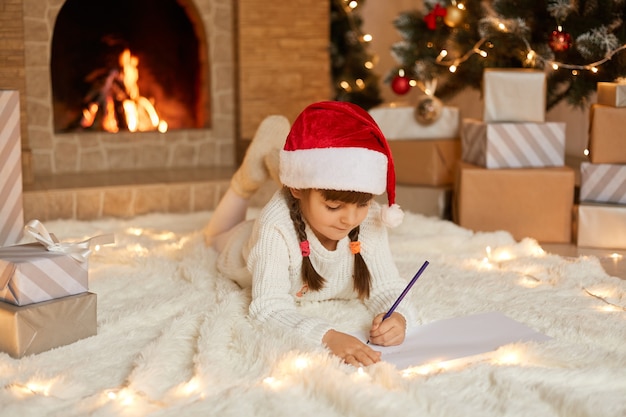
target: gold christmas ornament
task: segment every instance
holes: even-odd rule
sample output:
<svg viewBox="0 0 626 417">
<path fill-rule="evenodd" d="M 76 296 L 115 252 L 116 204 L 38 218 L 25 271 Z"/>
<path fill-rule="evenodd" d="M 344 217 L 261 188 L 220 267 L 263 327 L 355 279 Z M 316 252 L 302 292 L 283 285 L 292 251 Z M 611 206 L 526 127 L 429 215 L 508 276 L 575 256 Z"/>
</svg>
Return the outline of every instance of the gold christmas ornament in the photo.
<svg viewBox="0 0 626 417">
<path fill-rule="evenodd" d="M 454 5 L 449 5 L 446 10 L 446 14 L 443 19 L 445 24 L 450 27 L 456 27 L 460 25 L 463 21 L 465 12 L 460 8 Z"/>
<path fill-rule="evenodd" d="M 440 117 L 443 106 L 442 102 L 437 98 L 433 96 L 429 95 L 423 95 L 418 101 L 414 113 L 415 120 L 422 125 L 427 126 L 435 122 Z"/>
</svg>

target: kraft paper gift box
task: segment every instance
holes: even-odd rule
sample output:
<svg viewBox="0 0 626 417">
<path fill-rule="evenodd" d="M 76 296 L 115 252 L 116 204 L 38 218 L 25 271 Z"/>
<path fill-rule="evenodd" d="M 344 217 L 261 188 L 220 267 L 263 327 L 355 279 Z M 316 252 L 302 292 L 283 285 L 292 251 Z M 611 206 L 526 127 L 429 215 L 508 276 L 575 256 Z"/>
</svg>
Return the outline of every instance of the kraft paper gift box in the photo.
<svg viewBox="0 0 626 417">
<path fill-rule="evenodd" d="M 604 82 L 597 82 L 597 103 L 599 104 L 616 107 L 626 107 L 626 83 Z"/>
<path fill-rule="evenodd" d="M 626 121 L 626 107 L 619 108 L 611 106 L 596 104 L 592 104 L 590 112 L 589 153 L 589 160 L 593 163 L 626 163 Z"/>
<path fill-rule="evenodd" d="M 393 157 L 397 184 L 410 185 L 426 185 L 433 186 L 448 185 L 454 183 L 454 169 L 461 156 L 461 146 L 460 139 L 449 139 L 423 140 L 419 139 L 409 140 L 388 140 L 389 146 Z"/>
<path fill-rule="evenodd" d="M 505 68 L 485 68 L 483 75 L 483 93 L 484 107 L 483 120 L 487 122 L 544 122 L 546 109 L 546 76 L 543 71 L 531 69 Z"/>
<path fill-rule="evenodd" d="M 479 120 L 463 119 L 461 131 L 462 161 L 488 168 L 510 168 L 533 167 L 563 166 L 565 162 L 565 123 L 555 122 L 549 122 L 537 123 L 533 122 L 499 123 L 487 123 Z"/>
<path fill-rule="evenodd" d="M 0 301 L 0 351 L 4 352 L 15 358 L 40 353 L 58 347 L 66 345 L 97 334 L 97 296 L 93 293 L 86 292 L 81 294 L 24 306 L 17 306 Z"/>
<path fill-rule="evenodd" d="M 580 166 L 581 179 L 580 190 L 580 201 L 590 201 L 610 203 L 626 204 L 626 164 L 595 164 L 584 162 Z"/>
<path fill-rule="evenodd" d="M 459 133 L 460 117 L 459 109 L 455 107 L 443 106 L 440 116 L 436 121 L 429 125 L 423 125 L 417 122 L 414 115 L 415 110 L 415 106 L 391 104 L 370 109 L 369 113 L 376 122 L 387 139 L 442 139 L 457 138 Z"/>
<path fill-rule="evenodd" d="M 504 230 L 510 232 L 517 241 L 527 237 L 533 238 L 541 242 L 570 243 L 572 231 L 572 220 L 575 184 L 575 171 L 567 166 L 559 167 L 504 169 L 489 169 L 462 162 L 458 166 L 453 201 L 453 218 L 456 223 L 465 228 L 477 231 L 493 231 Z"/>
<path fill-rule="evenodd" d="M 578 206 L 577 233 L 577 246 L 582 247 L 612 249 L 626 249 L 626 205 L 614 204 L 608 204 L 585 202 L 581 202 Z"/>
<path fill-rule="evenodd" d="M 24 223 L 22 193 L 22 171 L 21 148 L 19 96 L 18 91 L 0 90 L 0 246 L 13 245 L 21 240 Z"/>
</svg>

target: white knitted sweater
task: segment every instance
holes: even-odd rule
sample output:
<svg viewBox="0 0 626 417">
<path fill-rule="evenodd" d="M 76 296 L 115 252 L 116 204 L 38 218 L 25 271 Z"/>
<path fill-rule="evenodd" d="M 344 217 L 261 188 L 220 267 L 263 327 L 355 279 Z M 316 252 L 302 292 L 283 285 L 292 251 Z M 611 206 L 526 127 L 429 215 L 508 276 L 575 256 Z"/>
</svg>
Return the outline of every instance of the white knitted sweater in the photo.
<svg viewBox="0 0 626 417">
<path fill-rule="evenodd" d="M 250 285 L 250 275 L 252 279 L 252 302 L 250 306 L 250 316 L 261 321 L 277 324 L 315 343 L 320 343 L 325 333 L 334 325 L 320 318 L 303 315 L 297 310 L 300 302 L 339 299 L 351 300 L 358 298 L 353 286 L 354 255 L 350 252 L 348 236 L 339 241 L 336 250 L 330 251 L 323 247 L 307 224 L 306 232 L 310 245 L 310 258 L 315 270 L 326 279 L 325 287 L 319 291 L 303 291 L 301 272 L 302 257 L 297 237 L 284 196 L 280 189 L 262 210 L 254 223 L 246 222 L 239 227 L 218 259 L 218 267 L 220 272 L 244 286 Z M 364 303 L 373 316 L 387 311 L 408 283 L 400 277 L 388 244 L 387 230 L 380 220 L 381 206 L 373 201 L 368 215 L 361 225 L 359 237 L 361 252 L 372 277 L 370 296 Z M 408 324 L 414 321 L 415 312 L 407 299 L 395 310 L 404 315 Z"/>
</svg>

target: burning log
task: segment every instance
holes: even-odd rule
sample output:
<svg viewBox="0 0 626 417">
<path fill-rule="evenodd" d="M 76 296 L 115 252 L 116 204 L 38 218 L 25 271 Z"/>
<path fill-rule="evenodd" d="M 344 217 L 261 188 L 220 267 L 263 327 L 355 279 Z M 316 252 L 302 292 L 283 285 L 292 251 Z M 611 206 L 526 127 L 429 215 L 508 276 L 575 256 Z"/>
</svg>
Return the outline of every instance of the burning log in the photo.
<svg viewBox="0 0 626 417">
<path fill-rule="evenodd" d="M 138 68 L 138 59 L 130 53 L 130 49 L 126 49 L 119 55 L 119 68 L 111 69 L 106 72 L 98 71 L 92 73 L 95 80 L 92 84 L 93 87 L 84 99 L 85 105 L 77 125 L 84 129 L 104 130 L 111 132 L 117 132 L 122 129 L 133 132 L 158 130 L 162 132 L 167 131 L 167 122 L 160 119 L 153 102 L 140 94 L 138 84 L 139 75 Z"/>
</svg>

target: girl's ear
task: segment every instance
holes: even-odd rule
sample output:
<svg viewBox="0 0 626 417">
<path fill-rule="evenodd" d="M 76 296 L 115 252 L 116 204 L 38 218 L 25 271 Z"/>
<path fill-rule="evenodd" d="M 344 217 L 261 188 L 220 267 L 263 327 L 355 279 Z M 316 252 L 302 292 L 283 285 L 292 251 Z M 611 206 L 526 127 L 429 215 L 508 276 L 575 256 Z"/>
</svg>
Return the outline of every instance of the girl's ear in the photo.
<svg viewBox="0 0 626 417">
<path fill-rule="evenodd" d="M 302 198 L 303 194 L 302 190 L 293 188 L 289 188 L 289 190 L 291 194 L 294 198 L 299 200 Z"/>
</svg>

